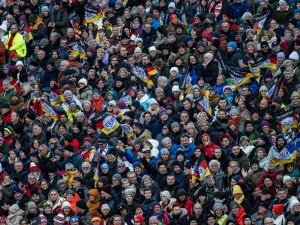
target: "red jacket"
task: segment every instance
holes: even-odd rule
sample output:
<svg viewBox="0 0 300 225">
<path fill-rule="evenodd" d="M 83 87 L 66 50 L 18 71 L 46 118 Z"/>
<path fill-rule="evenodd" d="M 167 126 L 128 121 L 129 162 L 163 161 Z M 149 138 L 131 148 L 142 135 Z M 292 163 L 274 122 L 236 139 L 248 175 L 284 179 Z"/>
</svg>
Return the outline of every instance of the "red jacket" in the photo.
<svg viewBox="0 0 300 225">
<path fill-rule="evenodd" d="M 6 124 L 9 124 L 11 121 L 11 115 L 14 111 L 13 110 L 9 110 L 8 112 L 2 115 L 3 119 Z"/>
<path fill-rule="evenodd" d="M 177 199 L 176 202 L 175 201 L 174 205 L 179 206 L 182 208 L 185 208 L 187 211 L 187 216 L 190 216 L 192 213 L 193 202 L 189 199 L 186 197 L 186 200 L 183 202 L 179 202 Z"/>
</svg>

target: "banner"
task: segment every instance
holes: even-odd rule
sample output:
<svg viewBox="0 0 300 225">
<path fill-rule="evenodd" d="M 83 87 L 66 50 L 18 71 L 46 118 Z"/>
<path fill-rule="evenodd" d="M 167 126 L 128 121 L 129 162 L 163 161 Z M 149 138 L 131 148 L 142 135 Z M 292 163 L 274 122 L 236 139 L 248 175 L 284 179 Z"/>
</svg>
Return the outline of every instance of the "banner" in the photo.
<svg viewBox="0 0 300 225">
<path fill-rule="evenodd" d="M 298 133 L 296 137 L 289 143 L 285 146 L 283 150 L 274 157 L 272 161 L 273 161 L 274 164 L 285 164 L 293 162 L 294 159 L 296 159 L 298 152 L 298 151 L 300 148 L 300 133 Z"/>
<path fill-rule="evenodd" d="M 277 82 L 275 83 L 271 86 L 266 94 L 266 96 L 268 99 L 269 100 L 270 100 L 275 96 L 277 95 L 279 91 L 283 86 L 283 80 L 284 76 L 282 75 L 278 75 L 281 76 L 277 78 Z"/>
<path fill-rule="evenodd" d="M 186 93 L 187 93 L 187 94 L 191 92 L 192 88 L 192 80 L 189 72 L 187 73 L 185 73 L 183 81 L 180 89 Z"/>
<path fill-rule="evenodd" d="M 126 135 L 128 139 L 129 139 L 134 136 L 132 127 L 128 124 L 126 122 L 125 124 L 121 124 L 121 128 L 122 130 Z"/>
<path fill-rule="evenodd" d="M 284 134 L 285 134 L 288 129 L 293 128 L 297 128 L 297 122 L 296 113 L 292 110 L 290 110 L 281 115 L 277 116 L 277 120 L 281 125 L 283 135 Z"/>
</svg>

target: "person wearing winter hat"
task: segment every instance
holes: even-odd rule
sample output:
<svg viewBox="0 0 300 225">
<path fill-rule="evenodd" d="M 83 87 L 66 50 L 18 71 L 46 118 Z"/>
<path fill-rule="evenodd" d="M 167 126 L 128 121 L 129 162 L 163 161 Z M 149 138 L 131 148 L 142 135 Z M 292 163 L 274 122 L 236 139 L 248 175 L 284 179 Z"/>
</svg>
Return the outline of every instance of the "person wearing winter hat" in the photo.
<svg viewBox="0 0 300 225">
<path fill-rule="evenodd" d="M 234 185 L 233 190 L 233 200 L 244 208 L 245 211 L 250 213 L 251 209 L 251 205 L 248 199 L 246 198 L 245 197 L 243 192 L 240 186 L 238 185 Z"/>
<path fill-rule="evenodd" d="M 215 202 L 213 206 L 213 210 L 216 217 L 216 219 L 219 225 L 220 224 L 224 224 L 226 221 L 228 216 L 227 215 L 225 212 L 225 208 L 223 204 L 220 202 Z"/>
<path fill-rule="evenodd" d="M 272 212 L 274 224 L 285 224 L 284 207 L 284 205 L 282 204 L 274 204 L 272 208 Z"/>
</svg>

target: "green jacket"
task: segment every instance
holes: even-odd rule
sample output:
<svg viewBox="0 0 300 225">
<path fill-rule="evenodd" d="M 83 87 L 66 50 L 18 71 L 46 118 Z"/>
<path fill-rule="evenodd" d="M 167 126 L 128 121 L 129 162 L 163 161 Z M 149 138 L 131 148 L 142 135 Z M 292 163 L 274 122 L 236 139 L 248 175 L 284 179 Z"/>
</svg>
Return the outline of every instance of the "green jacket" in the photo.
<svg viewBox="0 0 300 225">
<path fill-rule="evenodd" d="M 11 32 L 9 32 L 4 44 L 5 44 L 5 48 L 10 51 L 16 51 L 18 55 L 18 56 L 22 58 L 26 56 L 27 52 L 26 44 L 24 39 L 22 35 L 20 33 L 16 33 L 12 43 L 12 46 L 9 50 L 8 47 L 8 43 L 11 37 Z"/>
</svg>

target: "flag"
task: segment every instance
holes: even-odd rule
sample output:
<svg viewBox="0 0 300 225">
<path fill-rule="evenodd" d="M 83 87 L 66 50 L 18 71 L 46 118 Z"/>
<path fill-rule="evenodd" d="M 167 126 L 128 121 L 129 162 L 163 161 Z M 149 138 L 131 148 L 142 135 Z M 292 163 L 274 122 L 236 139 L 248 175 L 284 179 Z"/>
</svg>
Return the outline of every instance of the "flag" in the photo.
<svg viewBox="0 0 300 225">
<path fill-rule="evenodd" d="M 50 96 L 50 104 L 53 105 L 57 105 L 62 102 L 65 102 L 65 99 L 61 91 L 59 90 L 57 86 L 55 86 L 55 87 L 51 89 Z"/>
<path fill-rule="evenodd" d="M 54 110 L 49 103 L 43 100 L 41 102 L 42 111 L 48 113 L 51 117 L 53 119 L 56 121 L 59 119 L 60 115 L 60 114 L 55 111 Z"/>
<path fill-rule="evenodd" d="M 71 52 L 75 58 L 76 57 L 79 56 L 81 59 L 85 57 L 86 56 L 86 52 L 85 51 L 79 43 L 75 43 L 71 48 Z"/>
<path fill-rule="evenodd" d="M 152 86 L 155 86 L 154 83 L 149 75 L 147 74 L 146 73 L 143 68 L 136 66 L 132 66 L 131 69 L 133 74 L 141 80 L 146 83 Z"/>
<path fill-rule="evenodd" d="M 212 109 L 209 102 L 209 90 L 204 90 L 204 91 L 203 95 L 202 100 L 201 100 L 197 103 L 200 104 L 200 105 L 211 117 L 212 113 Z"/>
<path fill-rule="evenodd" d="M 126 135 L 128 139 L 129 139 L 134 136 L 132 127 L 128 124 L 126 122 L 125 124 L 121 124 L 121 128 L 122 130 Z"/>
<path fill-rule="evenodd" d="M 286 133 L 288 129 L 293 128 L 297 128 L 298 122 L 297 124 L 297 120 L 296 113 L 292 110 L 288 110 L 290 111 L 286 111 L 284 114 L 277 116 L 277 120 L 281 125 L 283 135 L 284 134 Z"/>
<path fill-rule="evenodd" d="M 104 17 L 104 13 L 102 8 L 101 7 L 97 7 L 91 4 L 88 4 L 84 6 L 85 14 L 85 20 L 83 22 L 84 26 L 85 25 L 92 22 L 99 26 L 100 28 L 99 24 L 100 26 L 102 22 L 102 20 Z"/>
<path fill-rule="evenodd" d="M 300 133 L 298 133 L 294 139 L 285 146 L 283 150 L 274 157 L 272 161 L 275 164 L 285 164 L 293 162 L 296 159 L 298 151 L 300 148 Z"/>
<path fill-rule="evenodd" d="M 192 80 L 190 74 L 191 73 L 185 73 L 182 84 L 180 89 L 187 94 L 191 92 L 192 88 Z M 182 94 L 183 96 L 183 93 Z"/>
<path fill-rule="evenodd" d="M 275 83 L 271 86 L 266 94 L 266 98 L 267 97 L 270 102 L 272 98 L 277 95 L 279 91 L 283 86 L 284 82 L 283 84 L 284 79 L 283 81 L 283 75 L 279 75 L 281 76 L 278 78 L 276 83 Z"/>
<path fill-rule="evenodd" d="M 198 180 L 202 181 L 206 177 L 210 175 L 210 171 L 208 167 L 207 163 L 204 157 L 205 156 L 201 156 L 201 157 L 198 161 L 198 165 L 196 165 L 193 167 L 192 168 L 192 182 L 194 183 Z"/>
<path fill-rule="evenodd" d="M 235 85 L 237 87 L 241 86 L 247 82 L 251 77 L 249 76 L 244 76 L 233 70 L 229 68 L 227 68 L 229 74 L 233 83 L 233 85 Z"/>
<path fill-rule="evenodd" d="M 254 22 L 253 27 L 257 32 L 256 31 L 257 35 L 259 35 L 264 26 L 264 25 L 269 14 L 269 12 L 267 12 L 267 13 L 263 15 L 259 15 L 254 17 Z"/>
<path fill-rule="evenodd" d="M 79 31 L 78 30 L 78 26 L 79 24 L 77 20 L 76 12 L 74 11 L 70 14 L 69 15 L 69 20 L 75 32 Z"/>
<path fill-rule="evenodd" d="M 112 114 L 105 117 L 105 118 L 100 120 L 100 121 L 96 123 L 96 125 L 104 134 L 108 135 L 112 133 L 117 130 L 120 126 L 120 125 L 116 118 L 116 115 Z"/>
<path fill-rule="evenodd" d="M 273 58 L 268 58 L 270 59 L 265 59 L 251 65 L 252 68 L 268 68 L 274 70 L 276 70 L 277 67 L 276 62 Z"/>
<path fill-rule="evenodd" d="M 158 73 L 158 72 L 154 66 L 153 67 L 152 63 L 148 63 L 146 66 L 145 71 L 146 71 L 148 75 L 153 76 L 157 75 Z"/>
</svg>

